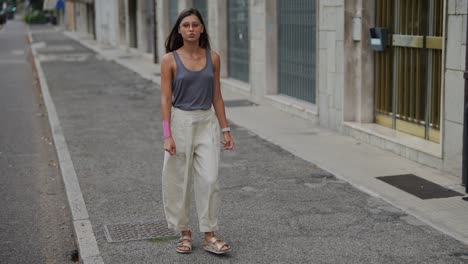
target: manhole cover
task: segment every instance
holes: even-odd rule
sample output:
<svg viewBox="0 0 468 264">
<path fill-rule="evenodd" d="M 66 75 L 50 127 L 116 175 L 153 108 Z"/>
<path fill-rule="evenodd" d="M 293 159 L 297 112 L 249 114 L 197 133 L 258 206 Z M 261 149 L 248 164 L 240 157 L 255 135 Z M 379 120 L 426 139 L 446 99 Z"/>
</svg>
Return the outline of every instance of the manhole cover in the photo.
<svg viewBox="0 0 468 264">
<path fill-rule="evenodd" d="M 225 100 L 224 102 L 226 107 L 235 107 L 252 106 L 256 106 L 256 104 L 248 100 Z"/>
<path fill-rule="evenodd" d="M 131 241 L 138 240 L 144 240 L 162 237 L 175 236 L 176 234 L 171 230 L 167 227 L 167 223 L 164 221 L 157 221 L 159 222 L 137 223 L 128 223 L 120 224 L 104 225 L 104 230 L 108 243 L 119 242 Z"/>
<path fill-rule="evenodd" d="M 381 180 L 399 189 L 409 193 L 422 199 L 446 198 L 456 196 L 464 196 L 459 193 L 424 179 L 412 174 L 405 174 L 403 175 L 387 176 L 377 177 L 377 179 Z"/>
</svg>

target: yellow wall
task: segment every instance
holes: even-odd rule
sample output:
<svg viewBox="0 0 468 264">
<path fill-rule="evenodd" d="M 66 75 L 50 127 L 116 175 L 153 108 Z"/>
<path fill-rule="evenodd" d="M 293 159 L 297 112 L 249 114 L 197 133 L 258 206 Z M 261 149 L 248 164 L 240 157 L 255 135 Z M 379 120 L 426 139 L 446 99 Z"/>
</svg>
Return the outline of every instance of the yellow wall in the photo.
<svg viewBox="0 0 468 264">
<path fill-rule="evenodd" d="M 66 4 L 66 9 L 68 21 L 67 22 L 67 30 L 72 31 L 74 31 L 75 27 L 74 26 L 74 5 L 73 1 L 67 1 Z"/>
</svg>

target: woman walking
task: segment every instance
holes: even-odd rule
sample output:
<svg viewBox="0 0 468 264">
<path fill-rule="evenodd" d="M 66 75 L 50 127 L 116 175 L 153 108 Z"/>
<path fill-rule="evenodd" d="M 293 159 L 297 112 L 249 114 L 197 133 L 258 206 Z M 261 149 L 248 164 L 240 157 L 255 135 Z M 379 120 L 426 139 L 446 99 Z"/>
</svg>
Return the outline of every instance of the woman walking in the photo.
<svg viewBox="0 0 468 264">
<path fill-rule="evenodd" d="M 215 236 L 214 232 L 218 230 L 218 210 L 220 206 L 220 189 L 218 183 L 218 166 L 221 147 L 220 135 L 222 131 L 224 149 L 232 150 L 234 145 L 227 122 L 220 84 L 220 59 L 218 54 L 210 49 L 209 37 L 206 31 L 202 17 L 198 10 L 192 8 L 184 11 L 180 14 L 165 43 L 166 51 L 161 63 L 161 107 L 163 123 L 165 156 L 162 176 L 163 190 L 163 199 L 166 218 L 169 227 L 182 234 L 175 250 L 180 253 L 192 253 L 192 245 L 190 226 L 191 183 L 193 179 L 193 187 L 199 222 L 200 232 L 205 232 L 205 238 L 203 244 L 205 250 L 218 254 L 222 254 L 231 251 L 231 247 L 223 241 Z"/>
</svg>

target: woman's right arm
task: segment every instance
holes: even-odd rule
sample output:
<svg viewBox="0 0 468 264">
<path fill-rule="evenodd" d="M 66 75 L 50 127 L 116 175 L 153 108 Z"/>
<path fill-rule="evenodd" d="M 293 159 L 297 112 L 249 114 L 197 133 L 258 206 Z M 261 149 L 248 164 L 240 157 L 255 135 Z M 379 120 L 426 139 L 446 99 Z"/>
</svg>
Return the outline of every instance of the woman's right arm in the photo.
<svg viewBox="0 0 468 264">
<path fill-rule="evenodd" d="M 161 64 L 161 106 L 162 122 L 164 133 L 164 150 L 168 151 L 173 156 L 176 152 L 176 146 L 174 140 L 172 136 L 170 125 L 171 119 L 172 95 L 172 82 L 173 74 L 172 65 L 174 60 L 171 53 L 168 53 L 163 56 Z"/>
</svg>

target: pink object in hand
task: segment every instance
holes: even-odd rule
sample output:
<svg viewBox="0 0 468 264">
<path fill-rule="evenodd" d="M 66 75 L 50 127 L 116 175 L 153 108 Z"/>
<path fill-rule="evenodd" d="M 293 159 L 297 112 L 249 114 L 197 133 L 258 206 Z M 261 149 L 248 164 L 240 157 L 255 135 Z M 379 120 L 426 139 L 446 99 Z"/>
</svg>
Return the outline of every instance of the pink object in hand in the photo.
<svg viewBox="0 0 468 264">
<path fill-rule="evenodd" d="M 163 130 L 164 138 L 169 138 L 171 135 L 170 131 L 169 124 L 168 120 L 163 120 Z"/>
</svg>

